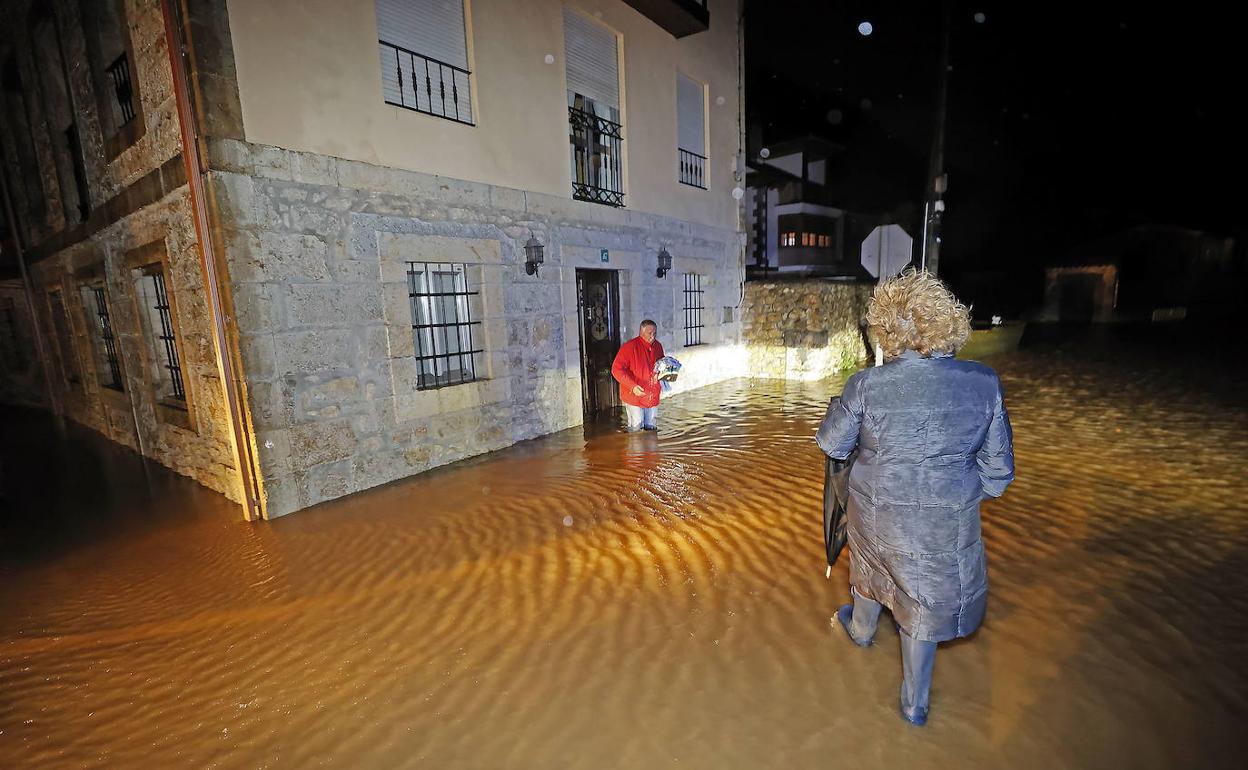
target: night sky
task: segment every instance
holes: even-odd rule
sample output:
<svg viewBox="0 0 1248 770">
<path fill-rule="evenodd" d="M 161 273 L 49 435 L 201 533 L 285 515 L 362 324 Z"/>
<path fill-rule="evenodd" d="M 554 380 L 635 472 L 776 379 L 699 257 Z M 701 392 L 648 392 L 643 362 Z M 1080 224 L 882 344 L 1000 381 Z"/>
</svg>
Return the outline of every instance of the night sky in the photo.
<svg viewBox="0 0 1248 770">
<path fill-rule="evenodd" d="M 953 2 L 947 162 L 949 177 L 942 274 L 991 269 L 1034 270 L 1079 243 L 1135 224 L 1156 223 L 1248 236 L 1245 114 L 1248 110 L 1248 32 L 1241 15 L 1203 3 L 1168 4 L 1151 9 L 1143 3 L 1034 4 Z M 892 201 L 920 206 L 934 123 L 941 15 L 938 2 L 778 1 L 746 0 L 747 109 L 749 122 L 761 127 L 763 145 L 806 133 L 828 137 L 847 148 L 838 184 L 849 207 L 882 210 Z M 875 28 L 867 38 L 857 30 L 863 20 Z"/>
</svg>

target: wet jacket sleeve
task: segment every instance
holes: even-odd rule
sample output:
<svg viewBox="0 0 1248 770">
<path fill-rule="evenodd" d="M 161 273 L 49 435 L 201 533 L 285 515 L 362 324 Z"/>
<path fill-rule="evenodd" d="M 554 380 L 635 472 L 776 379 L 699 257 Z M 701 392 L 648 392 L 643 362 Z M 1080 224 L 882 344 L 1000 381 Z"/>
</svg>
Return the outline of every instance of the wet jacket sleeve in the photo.
<svg viewBox="0 0 1248 770">
<path fill-rule="evenodd" d="M 1014 478 L 1014 458 L 1012 440 L 1012 430 L 1004 403 L 1002 390 L 998 380 L 992 418 L 983 444 L 976 456 L 983 493 L 987 496 L 999 498 Z"/>
<path fill-rule="evenodd" d="M 832 398 L 824 418 L 816 434 L 816 441 L 825 454 L 834 459 L 843 460 L 853 451 L 858 442 L 862 413 L 862 402 L 858 392 L 858 382 L 856 377 L 850 377 L 841 396 Z"/>
<path fill-rule="evenodd" d="M 624 387 L 629 390 L 637 385 L 629 370 L 632 348 L 630 344 L 624 344 L 619 350 L 613 362 L 611 371 L 614 378 Z"/>
</svg>

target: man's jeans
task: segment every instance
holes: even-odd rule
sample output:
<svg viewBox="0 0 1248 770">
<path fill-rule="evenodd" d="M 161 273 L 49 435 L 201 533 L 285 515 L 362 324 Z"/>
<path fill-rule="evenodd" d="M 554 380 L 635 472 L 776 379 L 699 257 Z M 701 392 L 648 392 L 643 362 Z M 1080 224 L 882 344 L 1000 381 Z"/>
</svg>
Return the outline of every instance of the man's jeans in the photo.
<svg viewBox="0 0 1248 770">
<path fill-rule="evenodd" d="M 633 432 L 644 429 L 656 429 L 657 407 L 646 408 L 625 404 L 628 431 Z"/>
<path fill-rule="evenodd" d="M 902 706 L 908 710 L 927 710 L 929 706 L 930 690 L 935 653 L 937 648 L 937 642 L 915 640 L 901 630 L 901 640 L 903 671 L 903 681 L 901 691 Z M 873 600 L 864 597 L 851 587 L 853 602 L 853 612 L 849 630 L 855 640 L 869 640 L 874 636 L 882 606 Z"/>
</svg>

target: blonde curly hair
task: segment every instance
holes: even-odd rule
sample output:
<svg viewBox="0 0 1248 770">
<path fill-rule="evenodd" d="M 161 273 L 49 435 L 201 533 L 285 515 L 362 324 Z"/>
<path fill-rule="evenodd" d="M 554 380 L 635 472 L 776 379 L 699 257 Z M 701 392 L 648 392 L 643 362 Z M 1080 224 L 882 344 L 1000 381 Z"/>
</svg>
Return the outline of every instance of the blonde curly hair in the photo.
<svg viewBox="0 0 1248 770">
<path fill-rule="evenodd" d="M 882 283 L 875 289 L 866 314 L 866 321 L 874 338 L 887 359 L 896 358 L 909 348 L 927 357 L 934 353 L 953 353 L 965 343 L 970 334 L 969 311 L 938 278 L 928 273 L 910 268 L 898 276 Z"/>
</svg>

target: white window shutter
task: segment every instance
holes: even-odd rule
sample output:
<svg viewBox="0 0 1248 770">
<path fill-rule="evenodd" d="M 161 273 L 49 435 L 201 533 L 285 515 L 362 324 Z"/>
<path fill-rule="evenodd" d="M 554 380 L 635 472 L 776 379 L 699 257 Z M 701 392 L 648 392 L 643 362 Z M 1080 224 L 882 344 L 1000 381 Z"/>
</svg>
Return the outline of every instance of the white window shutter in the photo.
<svg viewBox="0 0 1248 770">
<path fill-rule="evenodd" d="M 564 12 L 565 52 L 568 90 L 601 104 L 619 110 L 619 86 L 617 40 L 613 32 L 565 7 Z"/>
<path fill-rule="evenodd" d="M 473 122 L 463 0 L 375 0 L 383 94 L 385 102 L 469 123 Z"/>
<path fill-rule="evenodd" d="M 376 0 L 378 36 L 380 40 L 408 49 L 422 56 L 438 60 L 462 69 L 468 69 L 463 0 Z"/>
<path fill-rule="evenodd" d="M 681 74 L 677 74 L 678 127 L 678 148 L 706 157 L 705 144 L 705 101 L 703 85 Z"/>
</svg>

